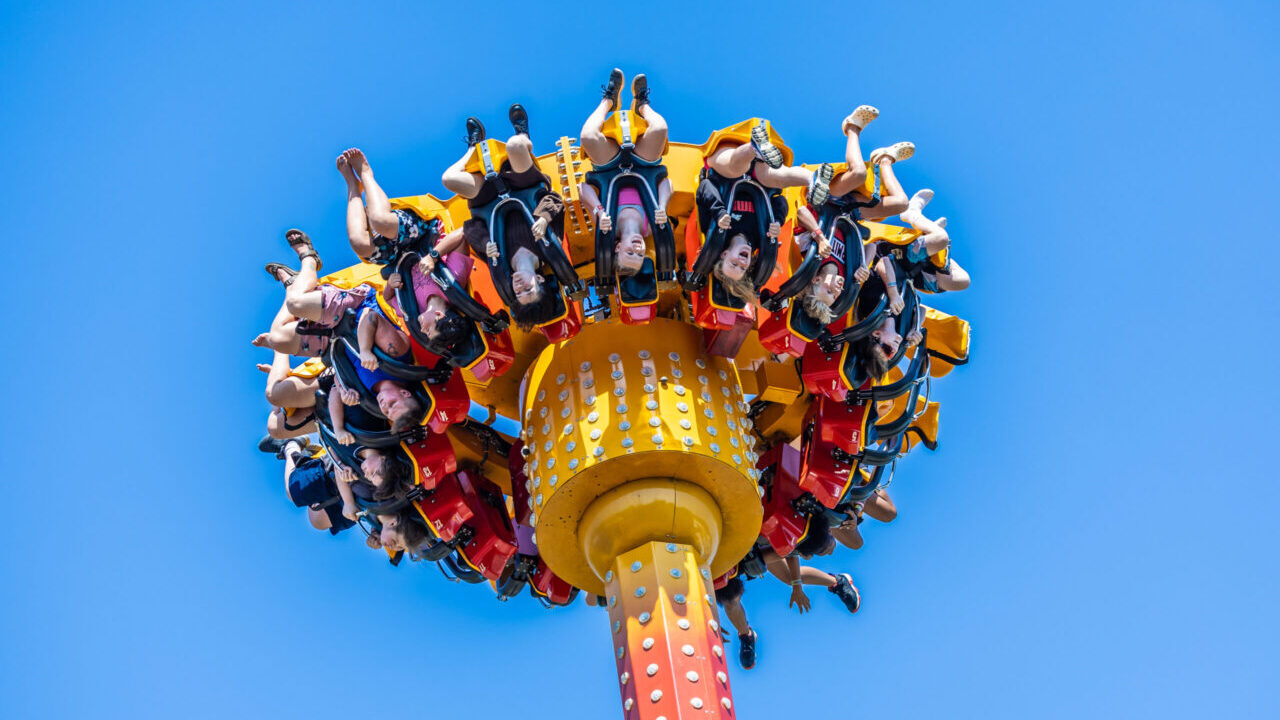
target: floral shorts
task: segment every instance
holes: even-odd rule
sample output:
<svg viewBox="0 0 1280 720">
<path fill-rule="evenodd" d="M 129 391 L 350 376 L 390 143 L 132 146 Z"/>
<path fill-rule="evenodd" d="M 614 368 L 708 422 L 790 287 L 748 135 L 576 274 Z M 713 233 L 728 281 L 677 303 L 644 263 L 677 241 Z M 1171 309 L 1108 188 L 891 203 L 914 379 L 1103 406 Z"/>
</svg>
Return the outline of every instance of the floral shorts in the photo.
<svg viewBox="0 0 1280 720">
<path fill-rule="evenodd" d="M 372 240 L 375 247 L 375 251 L 370 261 L 375 264 L 387 265 L 404 249 L 413 249 L 421 252 L 433 245 L 440 232 L 440 220 L 435 218 L 427 220 L 410 211 L 396 208 L 393 212 L 398 220 L 398 234 L 396 238 L 390 238 L 374 233 Z"/>
</svg>

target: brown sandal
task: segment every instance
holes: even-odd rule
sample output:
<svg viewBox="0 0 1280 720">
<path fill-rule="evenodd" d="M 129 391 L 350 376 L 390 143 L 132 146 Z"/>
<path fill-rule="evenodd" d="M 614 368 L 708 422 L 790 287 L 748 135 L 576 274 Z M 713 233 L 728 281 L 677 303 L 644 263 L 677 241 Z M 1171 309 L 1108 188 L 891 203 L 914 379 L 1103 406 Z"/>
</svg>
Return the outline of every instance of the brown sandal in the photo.
<svg viewBox="0 0 1280 720">
<path fill-rule="evenodd" d="M 285 236 L 286 240 L 289 244 L 298 254 L 300 260 L 310 257 L 315 258 L 317 271 L 322 268 L 322 262 L 311 241 L 308 235 L 299 229 L 294 228 L 286 231 Z"/>
<path fill-rule="evenodd" d="M 295 270 L 283 264 L 273 262 L 265 265 L 265 270 L 272 278 L 281 282 L 286 287 L 290 286 L 298 274 Z M 278 273 L 282 270 L 286 272 L 287 276 L 284 280 L 280 280 Z"/>
</svg>

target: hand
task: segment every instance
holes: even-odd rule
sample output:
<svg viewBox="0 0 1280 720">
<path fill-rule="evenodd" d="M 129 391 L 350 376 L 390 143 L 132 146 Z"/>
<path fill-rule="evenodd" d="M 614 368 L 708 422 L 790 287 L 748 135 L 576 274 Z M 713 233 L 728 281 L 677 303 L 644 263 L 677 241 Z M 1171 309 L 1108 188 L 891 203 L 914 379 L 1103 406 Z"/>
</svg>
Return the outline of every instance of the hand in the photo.
<svg viewBox="0 0 1280 720">
<path fill-rule="evenodd" d="M 600 231 L 606 233 L 612 231 L 612 218 L 605 212 L 601 211 L 598 215 L 597 225 Z"/>
<path fill-rule="evenodd" d="M 532 225 L 532 233 L 535 239 L 540 240 L 545 236 L 548 225 L 548 221 L 544 218 L 539 217 Z"/>
<path fill-rule="evenodd" d="M 657 208 L 654 213 L 655 225 L 664 226 L 668 223 L 668 216 L 665 208 Z"/>
<path fill-rule="evenodd" d="M 359 355 L 362 366 L 369 370 L 373 370 L 377 369 L 379 364 L 377 359 L 371 350 L 366 351 L 361 351 Z"/>
<path fill-rule="evenodd" d="M 417 265 L 418 271 L 424 275 L 429 275 L 436 265 L 436 260 L 428 255 L 421 257 Z"/>
<path fill-rule="evenodd" d="M 485 250 L 488 257 L 495 260 L 499 257 L 498 247 L 495 241 L 491 240 L 486 245 Z"/>
<path fill-rule="evenodd" d="M 780 234 L 781 229 L 781 225 L 777 222 L 773 222 L 768 226 L 766 234 L 768 238 L 777 238 Z"/>
<path fill-rule="evenodd" d="M 830 256 L 832 251 L 832 247 L 830 241 L 820 232 L 815 234 L 818 245 L 818 252 L 821 257 L 826 258 Z"/>
<path fill-rule="evenodd" d="M 355 438 L 352 433 L 351 433 L 344 428 L 335 429 L 334 435 L 340 444 L 345 445 L 350 445 L 355 442 Z M 347 473 L 351 472 L 348 468 Z"/>
<path fill-rule="evenodd" d="M 916 330 L 914 330 L 909 333 L 905 339 L 906 344 L 909 349 L 919 345 L 923 338 L 923 334 Z"/>
<path fill-rule="evenodd" d="M 865 266 L 861 266 L 854 272 L 854 278 L 860 283 L 866 282 L 870 275 L 870 269 Z"/>
<path fill-rule="evenodd" d="M 339 391 L 339 396 L 342 403 L 348 406 L 355 406 L 359 404 L 359 395 L 355 390 L 347 388 L 341 388 Z"/>
<path fill-rule="evenodd" d="M 722 229 L 726 230 L 730 227 L 732 220 L 731 216 L 727 213 L 722 213 L 717 220 L 717 226 Z"/>
<path fill-rule="evenodd" d="M 387 282 L 386 284 L 389 289 L 394 290 L 401 288 L 403 284 L 402 276 L 398 273 L 393 273 L 387 278 Z"/>
<path fill-rule="evenodd" d="M 900 294 L 894 288 L 890 288 L 889 295 L 889 307 L 892 315 L 898 315 L 904 308 L 905 304 Z"/>
<path fill-rule="evenodd" d="M 342 509 L 342 515 L 352 522 L 356 522 L 359 516 L 360 509 L 356 505 L 344 503 Z"/>
<path fill-rule="evenodd" d="M 372 549 L 382 549 L 382 544 L 379 536 L 377 533 L 366 536 L 366 545 Z"/>
<path fill-rule="evenodd" d="M 792 590 L 789 603 L 789 607 L 796 607 L 801 614 L 805 613 L 811 609 L 811 603 L 804 591 L 801 585 L 792 586 Z"/>
<path fill-rule="evenodd" d="M 354 471 L 350 468 L 343 465 L 335 464 L 335 478 L 339 481 L 349 484 L 355 481 L 356 477 Z"/>
</svg>

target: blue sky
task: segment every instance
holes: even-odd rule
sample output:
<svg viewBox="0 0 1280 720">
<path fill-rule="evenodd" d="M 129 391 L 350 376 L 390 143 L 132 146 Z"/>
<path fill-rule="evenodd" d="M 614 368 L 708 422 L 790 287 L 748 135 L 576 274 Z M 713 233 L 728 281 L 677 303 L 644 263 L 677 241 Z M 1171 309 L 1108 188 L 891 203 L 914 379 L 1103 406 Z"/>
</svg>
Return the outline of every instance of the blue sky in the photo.
<svg viewBox="0 0 1280 720">
<path fill-rule="evenodd" d="M 868 527 L 866 548 L 819 564 L 853 572 L 865 607 L 853 618 L 822 593 L 804 618 L 787 610 L 783 585 L 753 581 L 744 600 L 761 636 L 759 666 L 732 676 L 741 717 L 1156 717 L 1271 717 L 1280 716 L 1274 459 L 1277 391 L 1267 373 L 1280 346 L 1269 267 L 1275 213 L 1280 13 L 1274 3 L 966 3 L 634 4 L 629 17 L 596 4 L 535 11 L 534 4 L 311 3 L 288 6 L 230 2 L 194 8 L 185 4 L 5 3 L 0 24 L 0 125 L 5 141 L 6 261 L 12 306 L 0 460 L 12 489 L 0 538 L 0 712 L 2 717 L 441 716 L 609 717 L 618 711 L 605 617 L 584 605 L 547 613 L 526 598 L 501 605 L 485 589 L 448 584 L 432 567 L 391 568 L 354 537 L 317 534 L 283 496 L 279 464 L 253 450 L 266 410 L 251 337 L 268 323 L 280 296 L 260 265 L 289 257 L 281 231 L 304 226 L 334 266 L 346 259 L 342 185 L 332 160 L 346 146 L 364 147 L 390 195 L 441 192 L 439 173 L 461 151 L 462 119 L 474 112 L 499 129 L 512 100 L 529 107 L 538 152 L 579 129 L 610 66 L 646 72 L 674 139 L 701 142 L 711 130 L 753 115 L 769 116 L 803 161 L 840 158 L 839 119 L 863 101 L 883 111 L 865 135 L 866 148 L 910 138 L 918 153 L 898 170 L 909 191 L 932 186 L 974 287 L 936 304 L 973 322 L 973 362 L 934 387 L 943 404 L 941 448 L 904 461 L 891 490 L 902 514 L 893 525 Z"/>
</svg>

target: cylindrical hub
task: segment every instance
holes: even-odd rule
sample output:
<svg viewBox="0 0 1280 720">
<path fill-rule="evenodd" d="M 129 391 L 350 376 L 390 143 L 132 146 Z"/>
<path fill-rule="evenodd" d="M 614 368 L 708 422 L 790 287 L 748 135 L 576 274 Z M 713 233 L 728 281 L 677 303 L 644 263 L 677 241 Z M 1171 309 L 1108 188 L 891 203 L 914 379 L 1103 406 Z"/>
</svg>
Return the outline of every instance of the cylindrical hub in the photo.
<svg viewBox="0 0 1280 720">
<path fill-rule="evenodd" d="M 761 519 L 754 446 L 736 368 L 728 359 L 705 355 L 699 329 L 678 321 L 659 319 L 645 326 L 628 326 L 615 321 L 589 324 L 572 340 L 548 346 L 530 367 L 524 387 L 522 421 L 530 454 L 526 466 L 537 545 L 548 566 L 564 580 L 598 595 L 604 592 L 603 575 L 615 556 L 650 540 L 682 542 L 698 549 L 714 577 L 726 571 L 746 553 L 758 535 Z M 588 540 L 583 531 L 589 514 L 595 540 Z"/>
<path fill-rule="evenodd" d="M 607 574 L 606 594 L 624 714 L 628 720 L 735 718 L 725 656 L 713 599 L 709 593 L 711 573 L 688 545 L 650 541 L 617 557 Z"/>
</svg>

